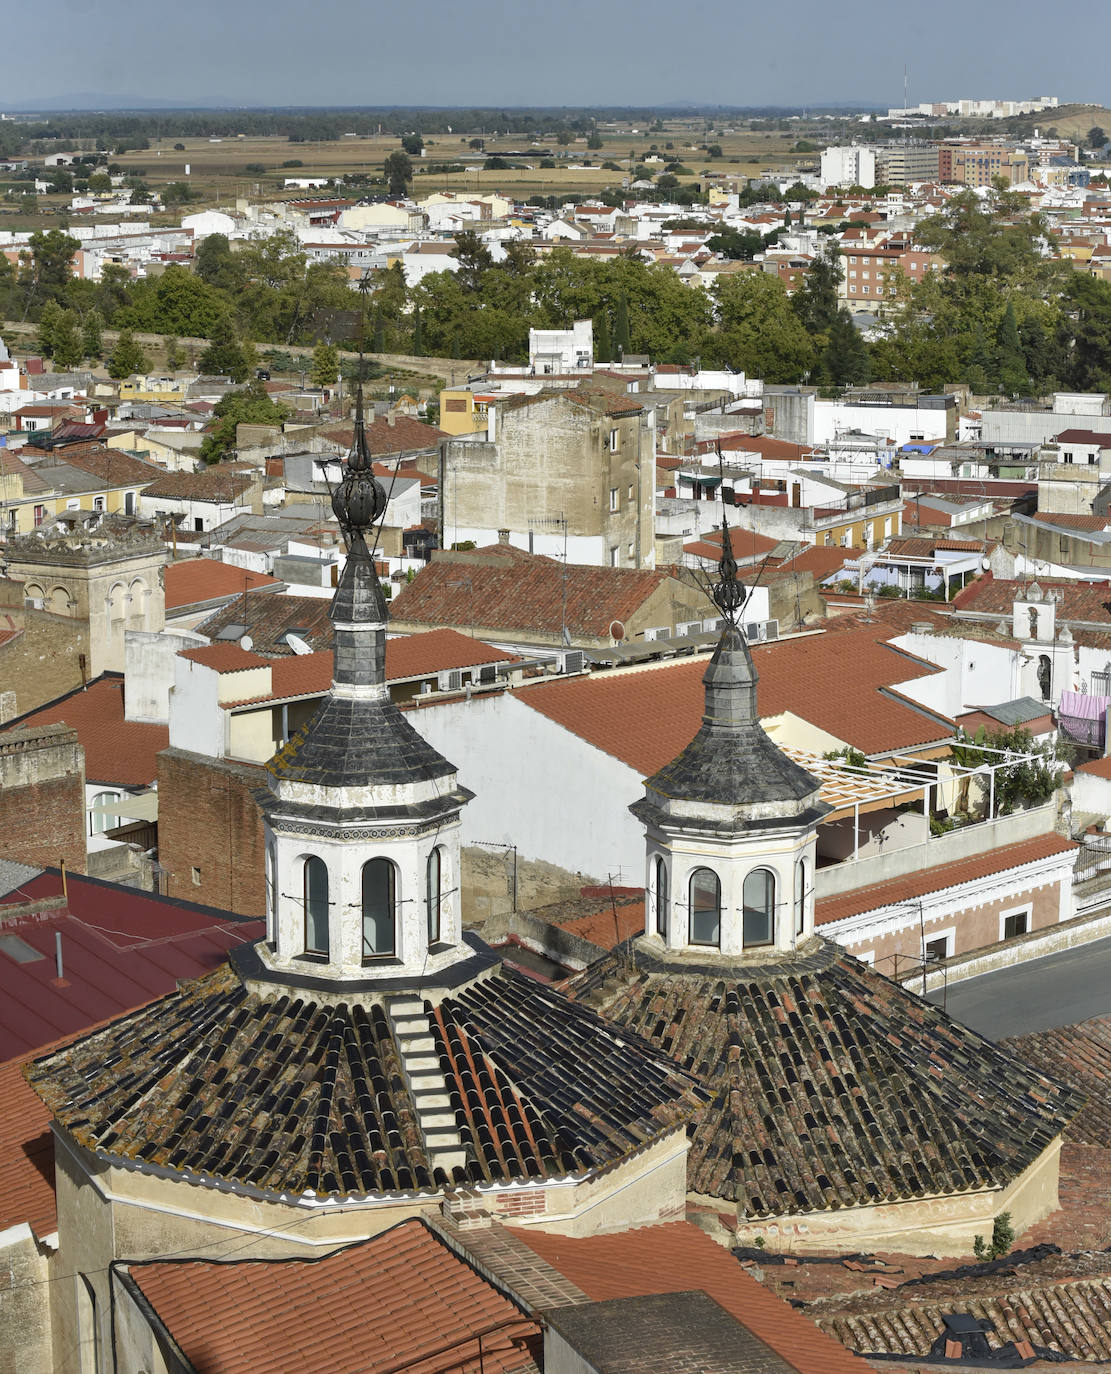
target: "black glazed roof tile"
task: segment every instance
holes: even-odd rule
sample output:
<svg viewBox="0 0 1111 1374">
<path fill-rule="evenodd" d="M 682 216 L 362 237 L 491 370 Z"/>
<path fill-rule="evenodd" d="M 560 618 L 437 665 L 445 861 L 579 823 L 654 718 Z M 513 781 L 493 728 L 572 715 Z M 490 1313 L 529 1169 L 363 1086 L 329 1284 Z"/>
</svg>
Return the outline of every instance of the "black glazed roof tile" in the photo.
<svg viewBox="0 0 1111 1374">
<path fill-rule="evenodd" d="M 714 1096 L 694 1123 L 687 1171 L 690 1191 L 735 1202 L 751 1217 L 810 1211 L 999 1186 L 1022 1173 L 1076 1113 L 1083 1099 L 1071 1089 L 1059 1088 L 1006 1050 L 992 1044 L 826 941 L 815 941 L 808 951 L 772 964 L 736 966 L 726 975 L 721 965 L 679 970 L 636 948 L 619 948 L 570 982 L 568 991 L 618 1025 L 665 1049 Z"/>
<path fill-rule="evenodd" d="M 388 1018 L 381 1004 L 325 1005 L 276 992 L 268 997 L 247 990 L 230 965 L 28 1067 L 27 1077 L 63 1127 L 85 1148 L 277 1192 L 355 1195 L 400 1189 L 427 1189 L 449 1182 L 428 1158 Z M 690 1079 L 645 1042 L 607 1025 L 596 1013 L 500 966 L 495 973 L 464 985 L 435 1009 L 426 1003 L 467 1159 L 461 1175 L 475 1182 L 534 1177 L 612 1165 L 688 1119 L 703 1096 Z M 104 1068 L 110 1060 L 126 1067 L 126 1073 Z"/>
</svg>

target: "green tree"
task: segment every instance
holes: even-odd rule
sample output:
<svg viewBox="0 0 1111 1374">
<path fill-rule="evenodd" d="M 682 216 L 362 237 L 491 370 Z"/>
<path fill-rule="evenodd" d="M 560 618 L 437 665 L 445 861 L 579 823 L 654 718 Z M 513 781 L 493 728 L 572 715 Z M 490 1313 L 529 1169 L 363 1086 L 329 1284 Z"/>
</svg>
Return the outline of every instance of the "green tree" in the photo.
<svg viewBox="0 0 1111 1374">
<path fill-rule="evenodd" d="M 29 243 L 31 257 L 26 270 L 26 299 L 28 308 L 40 308 L 49 300 L 59 301 L 65 296 L 72 274 L 72 261 L 81 246 L 78 240 L 60 230 L 32 232 Z"/>
<path fill-rule="evenodd" d="M 601 149 L 604 145 L 601 137 L 597 130 L 592 131 L 587 140 L 587 147 L 595 151 Z"/>
<path fill-rule="evenodd" d="M 594 318 L 594 355 L 596 360 L 602 362 L 612 362 L 612 347 L 610 333 L 608 312 L 603 310 Z"/>
<path fill-rule="evenodd" d="M 767 273 L 750 271 L 728 277 L 716 285 L 713 292 L 721 321 L 714 348 L 722 361 L 733 368 L 775 383 L 800 381 L 811 369 L 815 361 L 814 346 L 806 330 L 791 307 L 786 289 L 778 278 Z"/>
<path fill-rule="evenodd" d="M 412 341 L 411 345 L 413 355 L 418 357 L 423 355 L 424 349 L 421 312 L 419 304 L 414 307 L 413 318 Z"/>
<path fill-rule="evenodd" d="M 109 175 L 105 172 L 95 172 L 89 177 L 88 186 L 89 191 L 96 194 L 103 193 L 111 192 L 111 180 Z"/>
<path fill-rule="evenodd" d="M 415 157 L 422 155 L 424 147 L 424 141 L 422 137 L 419 133 L 415 133 L 402 136 L 401 141 L 402 148 L 406 154 Z"/>
<path fill-rule="evenodd" d="M 235 448 L 237 429 L 240 424 L 252 424 L 281 426 L 290 414 L 289 409 L 271 399 L 261 382 L 253 381 L 247 387 L 227 393 L 214 407 L 213 419 L 201 447 L 200 456 L 205 463 L 213 464 L 224 458 Z"/>
<path fill-rule="evenodd" d="M 242 287 L 244 275 L 242 264 L 232 250 L 225 234 L 211 234 L 202 239 L 195 252 L 194 263 L 195 274 L 203 281 L 220 290 L 235 291 Z"/>
<path fill-rule="evenodd" d="M 57 371 L 67 371 L 79 365 L 85 355 L 82 343 L 81 331 L 78 318 L 73 310 L 62 310 L 53 335 L 53 361 Z"/>
<path fill-rule="evenodd" d="M 48 301 L 40 313 L 37 332 L 37 347 L 42 354 L 47 357 L 53 356 L 55 335 L 64 312 L 62 307 L 55 301 Z"/>
<path fill-rule="evenodd" d="M 625 353 L 631 350 L 631 342 L 628 299 L 623 295 L 618 298 L 615 316 L 613 346 L 620 360 Z"/>
<path fill-rule="evenodd" d="M 1087 133 L 1086 140 L 1088 147 L 1092 149 L 1101 149 L 1107 141 L 1106 133 L 1101 126 L 1092 126 Z"/>
<path fill-rule="evenodd" d="M 413 175 L 412 162 L 408 154 L 403 151 L 394 151 L 389 154 L 384 161 L 383 172 L 388 184 L 389 193 L 393 196 L 405 196 L 412 181 Z"/>
<path fill-rule="evenodd" d="M 176 372 L 183 367 L 185 360 L 185 355 L 176 336 L 170 335 L 164 339 L 166 366 L 170 372 Z"/>
<path fill-rule="evenodd" d="M 310 375 L 311 385 L 315 388 L 324 389 L 332 386 L 337 380 L 339 373 L 339 355 L 337 347 L 330 343 L 320 342 L 314 347 Z"/>
<path fill-rule="evenodd" d="M 456 234 L 454 247 L 452 254 L 460 264 L 457 274 L 460 284 L 466 292 L 476 292 L 482 287 L 486 274 L 493 265 L 493 259 L 489 250 L 473 230 L 463 230 Z"/>
<path fill-rule="evenodd" d="M 107 369 L 110 377 L 117 380 L 145 372 L 149 365 L 148 357 L 134 338 L 131 329 L 122 329 L 118 337 L 117 342 L 107 361 Z"/>
<path fill-rule="evenodd" d="M 202 373 L 211 376 L 226 376 L 237 384 L 245 381 L 249 373 L 250 361 L 247 351 L 237 337 L 229 320 L 224 318 L 210 336 L 210 343 L 198 360 L 198 367 Z"/>
<path fill-rule="evenodd" d="M 83 356 L 90 359 L 98 359 L 102 356 L 103 346 L 102 337 L 103 319 L 99 311 L 94 308 L 88 311 L 84 317 L 82 324 L 82 338 Z"/>
<path fill-rule="evenodd" d="M 1025 358 L 1018 329 L 1013 302 L 1008 301 L 996 335 L 997 359 L 997 373 L 1001 389 L 1008 394 L 1019 394 L 1029 391 L 1029 378 L 1026 371 Z"/>
</svg>

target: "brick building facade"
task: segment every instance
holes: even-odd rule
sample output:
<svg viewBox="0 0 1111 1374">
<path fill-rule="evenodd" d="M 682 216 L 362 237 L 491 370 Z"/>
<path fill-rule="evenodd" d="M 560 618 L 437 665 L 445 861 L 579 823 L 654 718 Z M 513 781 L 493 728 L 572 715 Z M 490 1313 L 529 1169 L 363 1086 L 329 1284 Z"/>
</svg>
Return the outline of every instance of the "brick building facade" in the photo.
<svg viewBox="0 0 1111 1374">
<path fill-rule="evenodd" d="M 59 724 L 12 731 L 0 738 L 0 831 L 5 859 L 40 867 L 57 866 L 63 861 L 72 871 L 86 871 L 84 754 L 75 731 Z"/>
<path fill-rule="evenodd" d="M 220 760 L 171 747 L 158 756 L 159 823 L 159 857 L 164 895 L 251 916 L 263 916 L 266 910 L 264 845 L 261 814 L 252 793 L 264 784 L 261 766 Z"/>
</svg>

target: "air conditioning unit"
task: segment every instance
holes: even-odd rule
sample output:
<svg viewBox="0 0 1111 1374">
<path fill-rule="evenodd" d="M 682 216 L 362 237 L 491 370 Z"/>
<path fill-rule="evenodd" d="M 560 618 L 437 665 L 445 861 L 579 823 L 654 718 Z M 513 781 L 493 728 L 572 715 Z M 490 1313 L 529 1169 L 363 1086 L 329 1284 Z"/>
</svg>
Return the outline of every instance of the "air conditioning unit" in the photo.
<svg viewBox="0 0 1111 1374">
<path fill-rule="evenodd" d="M 724 628 L 725 622 L 722 618 L 710 618 L 702 622 L 702 630 L 709 633 L 718 632 Z"/>
<path fill-rule="evenodd" d="M 580 650 L 572 650 L 565 653 L 563 657 L 563 673 L 568 674 L 581 673 L 585 671 L 586 663 L 586 657 L 584 652 Z"/>
<path fill-rule="evenodd" d="M 462 689 L 462 674 L 461 670 L 449 670 L 451 671 L 441 672 L 438 676 L 439 687 L 441 691 L 458 691 Z"/>
<path fill-rule="evenodd" d="M 765 626 L 765 636 L 768 641 L 778 640 L 779 629 L 777 620 L 769 620 Z"/>
<path fill-rule="evenodd" d="M 645 641 L 651 641 L 664 640 L 671 637 L 671 630 L 667 627 L 652 627 L 644 630 L 643 635 Z"/>
<path fill-rule="evenodd" d="M 496 682 L 497 668 L 494 664 L 480 666 L 477 670 L 472 671 L 472 680 L 479 683 L 486 684 Z"/>
<path fill-rule="evenodd" d="M 676 627 L 676 632 L 677 636 L 683 637 L 702 633 L 704 624 L 700 621 L 693 621 L 678 623 Z"/>
</svg>

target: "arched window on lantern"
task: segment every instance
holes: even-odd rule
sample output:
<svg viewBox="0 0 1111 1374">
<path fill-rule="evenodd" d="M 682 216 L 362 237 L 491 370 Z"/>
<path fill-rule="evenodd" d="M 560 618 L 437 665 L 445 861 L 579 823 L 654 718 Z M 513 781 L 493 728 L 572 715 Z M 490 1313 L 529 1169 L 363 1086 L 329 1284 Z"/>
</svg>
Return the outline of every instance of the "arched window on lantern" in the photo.
<svg viewBox="0 0 1111 1374">
<path fill-rule="evenodd" d="M 304 949 L 307 954 L 329 956 L 329 885 L 327 864 L 317 856 L 310 856 L 305 860 L 303 876 L 304 928 Z"/>
<path fill-rule="evenodd" d="M 669 880 L 667 866 L 663 857 L 658 855 L 655 859 L 654 866 L 655 931 L 662 938 L 666 937 L 667 931 L 667 911 L 669 896 Z"/>
<path fill-rule="evenodd" d="M 436 846 L 429 854 L 426 873 L 426 908 L 428 942 L 431 946 L 442 941 L 443 870 L 442 851 Z"/>
<path fill-rule="evenodd" d="M 364 961 L 396 956 L 396 869 L 388 859 L 376 858 L 365 862 L 362 871 L 362 956 Z"/>
<path fill-rule="evenodd" d="M 796 864 L 795 883 L 795 936 L 803 935 L 805 925 L 807 894 L 807 866 L 805 858 L 800 858 Z"/>
<path fill-rule="evenodd" d="M 742 895 L 743 911 L 742 941 L 745 948 L 772 944 L 774 940 L 774 914 L 775 880 L 773 873 L 769 869 L 759 868 L 750 872 L 745 878 Z"/>
<path fill-rule="evenodd" d="M 689 883 L 689 944 L 720 947 L 721 909 L 721 887 L 719 878 L 713 870 L 706 868 L 698 868 L 692 872 Z"/>
</svg>

